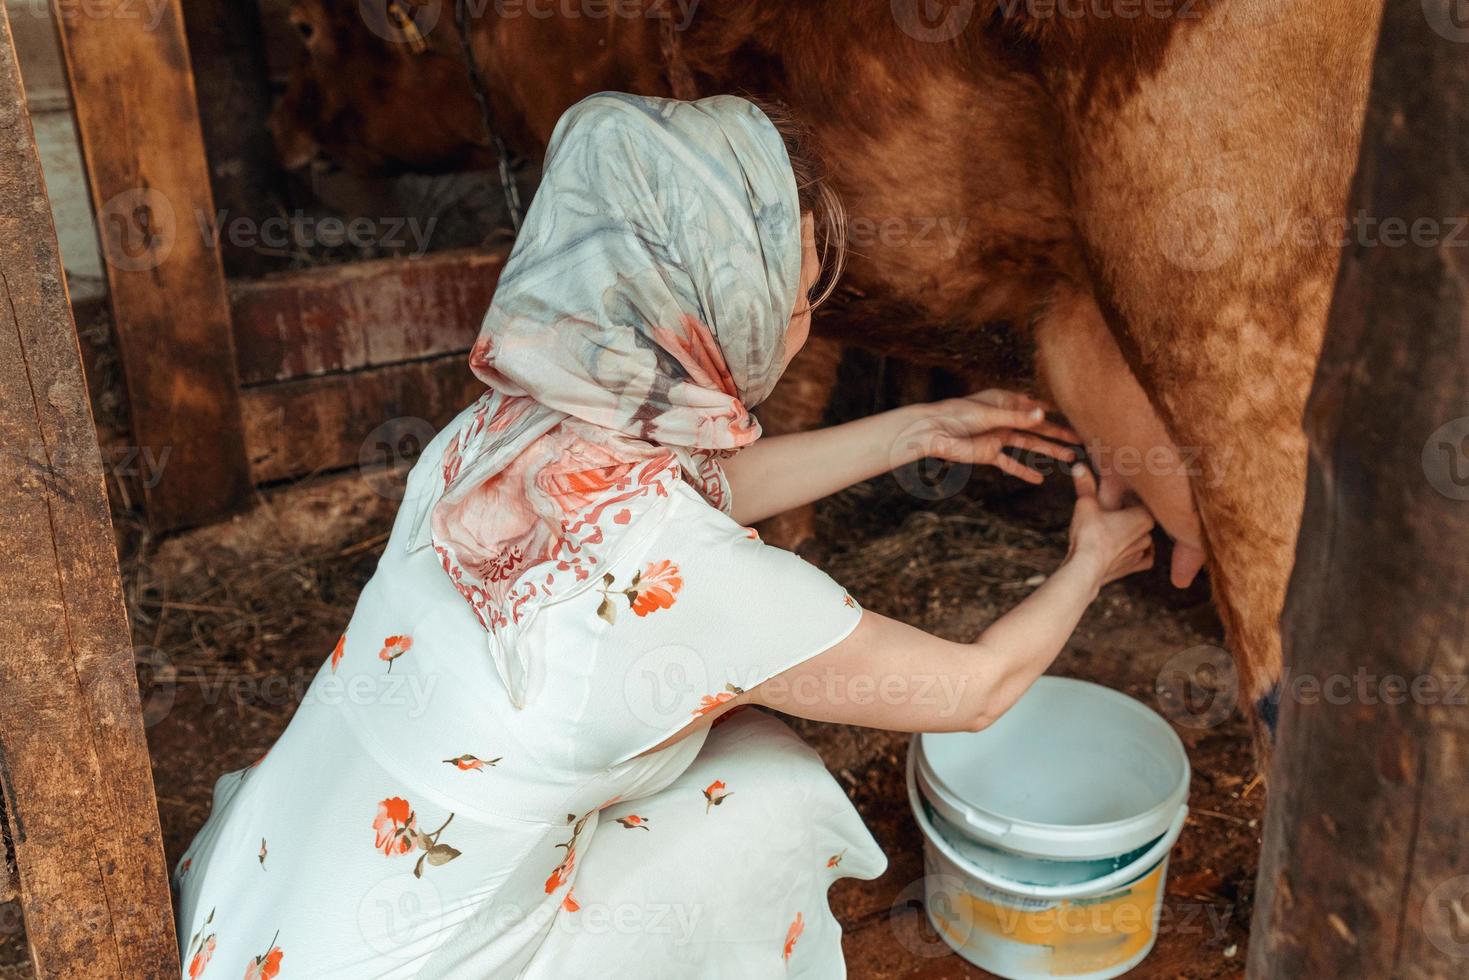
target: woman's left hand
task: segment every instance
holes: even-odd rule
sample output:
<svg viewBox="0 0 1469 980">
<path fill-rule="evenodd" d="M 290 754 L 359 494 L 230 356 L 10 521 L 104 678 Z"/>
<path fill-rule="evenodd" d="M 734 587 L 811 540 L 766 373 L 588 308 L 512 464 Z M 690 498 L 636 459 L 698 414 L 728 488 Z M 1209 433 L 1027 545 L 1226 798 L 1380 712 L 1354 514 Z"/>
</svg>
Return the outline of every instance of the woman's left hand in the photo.
<svg viewBox="0 0 1469 980">
<path fill-rule="evenodd" d="M 1043 483 L 1044 474 L 1003 452 L 1007 448 L 1027 451 L 1070 464 L 1077 456 L 1070 444 L 1080 444 L 1081 438 L 1069 427 L 1049 421 L 1046 416 L 1051 406 L 1030 396 L 1000 389 L 989 389 L 963 397 L 949 399 L 922 406 L 925 413 L 924 433 L 920 443 L 923 455 L 958 463 L 992 466 L 1032 484 Z"/>
</svg>

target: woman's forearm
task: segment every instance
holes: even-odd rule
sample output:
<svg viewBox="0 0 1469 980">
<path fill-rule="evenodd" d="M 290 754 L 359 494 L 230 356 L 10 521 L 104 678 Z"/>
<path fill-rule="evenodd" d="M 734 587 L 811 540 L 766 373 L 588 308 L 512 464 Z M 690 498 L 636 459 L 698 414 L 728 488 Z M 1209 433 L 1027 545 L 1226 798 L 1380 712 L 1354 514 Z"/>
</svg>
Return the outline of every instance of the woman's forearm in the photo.
<svg viewBox="0 0 1469 980">
<path fill-rule="evenodd" d="M 733 518 L 748 525 L 796 508 L 924 457 L 930 407 L 916 404 L 829 428 L 763 438 L 724 462 L 724 470 L 731 487 Z"/>
<path fill-rule="evenodd" d="M 983 729 L 1001 716 L 1054 661 L 1098 590 L 1102 577 L 1097 564 L 1082 557 L 1066 560 L 1044 584 L 971 643 L 949 641 L 900 622 L 866 611 L 857 629 L 837 646 L 754 689 L 743 698 L 801 717 L 901 731 L 950 731 Z"/>
<path fill-rule="evenodd" d="M 1067 560 L 1034 592 L 985 630 L 973 644 L 990 667 L 985 704 L 976 720 L 979 728 L 992 723 L 1009 708 L 1054 661 L 1075 629 L 1085 611 L 1098 593 L 1102 579 L 1101 569 L 1084 557 L 1079 556 Z"/>
</svg>

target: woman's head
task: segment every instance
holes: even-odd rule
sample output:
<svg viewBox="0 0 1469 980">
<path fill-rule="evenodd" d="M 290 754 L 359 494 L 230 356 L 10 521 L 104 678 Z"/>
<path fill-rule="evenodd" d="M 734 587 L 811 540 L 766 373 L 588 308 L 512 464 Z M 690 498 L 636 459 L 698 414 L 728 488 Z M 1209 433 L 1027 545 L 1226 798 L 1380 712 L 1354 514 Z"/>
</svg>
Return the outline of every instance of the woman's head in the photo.
<svg viewBox="0 0 1469 980">
<path fill-rule="evenodd" d="M 830 267 L 834 197 L 813 173 L 804 138 L 792 123 L 780 130 L 764 112 L 746 100 L 724 95 L 691 103 L 606 93 L 585 99 L 565 114 L 552 137 L 542 180 L 470 360 L 475 372 L 492 387 L 511 395 L 527 395 L 559 411 L 645 441 L 692 448 L 735 449 L 752 442 L 760 430 L 747 411 L 768 395 L 809 327 L 809 309 L 830 277 L 818 272 L 824 245 Z M 802 238 L 817 256 L 809 260 Z"/>
<path fill-rule="evenodd" d="M 803 250 L 802 281 L 787 336 L 786 364 L 798 352 L 809 336 L 812 311 L 831 296 L 839 282 L 846 260 L 847 217 L 844 205 L 828 180 L 827 171 L 810 129 L 783 104 L 751 99 L 780 134 L 793 172 L 802 219 L 801 226 Z"/>
</svg>

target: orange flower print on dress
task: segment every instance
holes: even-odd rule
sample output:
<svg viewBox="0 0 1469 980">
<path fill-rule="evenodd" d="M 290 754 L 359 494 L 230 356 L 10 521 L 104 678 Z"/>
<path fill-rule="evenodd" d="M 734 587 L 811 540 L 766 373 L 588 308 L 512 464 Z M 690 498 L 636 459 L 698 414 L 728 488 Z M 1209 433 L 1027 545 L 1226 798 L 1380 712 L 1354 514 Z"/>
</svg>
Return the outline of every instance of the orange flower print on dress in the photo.
<svg viewBox="0 0 1469 980">
<path fill-rule="evenodd" d="M 616 822 L 625 828 L 630 829 L 642 829 L 650 831 L 649 822 L 647 818 L 635 814 L 631 814 L 617 819 Z"/>
<path fill-rule="evenodd" d="M 715 780 L 702 792 L 706 799 L 706 814 L 714 807 L 719 805 L 732 794 L 732 791 L 726 791 L 726 784 L 721 780 Z"/>
<path fill-rule="evenodd" d="M 375 847 L 389 857 L 406 854 L 417 848 L 423 851 L 415 865 L 414 876 L 421 878 L 425 865 L 436 866 L 445 864 L 461 855 L 460 851 L 438 840 L 455 815 L 451 813 L 436 831 L 425 833 L 419 828 L 416 815 L 407 801 L 401 798 L 395 797 L 381 801 L 373 826 L 375 833 Z"/>
<path fill-rule="evenodd" d="M 210 913 L 202 927 L 192 937 L 185 954 L 187 958 L 187 971 L 189 980 L 199 980 L 213 956 L 217 946 L 216 933 L 208 931 L 216 912 L 212 908 Z"/>
<path fill-rule="evenodd" d="M 850 608 L 857 608 L 857 603 L 853 597 L 849 594 L 844 594 L 843 603 Z"/>
<path fill-rule="evenodd" d="M 546 894 L 551 894 L 569 881 L 574 865 L 574 854 L 570 854 L 553 871 L 546 881 L 544 888 Z"/>
<path fill-rule="evenodd" d="M 375 847 L 387 856 L 410 853 L 414 845 L 413 835 L 417 832 L 416 819 L 408 802 L 402 798 L 394 797 L 381 801 L 373 826 L 375 833 Z"/>
<path fill-rule="evenodd" d="M 632 584 L 637 593 L 632 598 L 632 609 L 641 618 L 658 609 L 671 607 L 675 601 L 675 595 L 681 590 L 683 583 L 677 565 L 667 560 L 648 565 L 640 579 L 636 575 Z"/>
<path fill-rule="evenodd" d="M 409 651 L 412 645 L 412 638 L 408 636 L 388 636 L 384 641 L 384 645 L 377 656 L 388 663 L 388 672 L 390 672 L 394 661 Z"/>
<path fill-rule="evenodd" d="M 725 690 L 713 695 L 704 695 L 701 699 L 700 705 L 691 712 L 696 717 L 702 717 L 719 708 L 736 697 L 745 693 L 743 689 L 731 684 L 727 684 Z"/>
<path fill-rule="evenodd" d="M 244 975 L 244 980 L 274 980 L 279 974 L 283 953 L 277 945 L 278 931 L 266 953 L 256 957 L 247 965 Z"/>
<path fill-rule="evenodd" d="M 569 889 L 561 904 L 561 908 L 568 912 L 576 912 L 580 910 L 580 906 L 573 897 L 574 889 Z"/>
<path fill-rule="evenodd" d="M 825 866 L 829 869 L 836 868 L 840 865 L 846 853 L 845 847 L 842 851 L 830 857 L 827 861 Z"/>
<path fill-rule="evenodd" d="M 546 894 L 550 894 L 570 881 L 576 858 L 576 847 L 578 839 L 584 828 L 590 813 L 576 820 L 571 838 L 567 842 L 555 845 L 559 849 L 565 848 L 566 853 L 564 859 L 557 865 L 545 883 L 544 889 Z M 568 814 L 568 821 L 575 819 L 574 814 Z"/>
<path fill-rule="evenodd" d="M 461 771 L 483 771 L 484 767 L 496 765 L 504 757 L 498 757 L 488 760 L 481 759 L 471 754 L 466 753 L 454 758 L 441 760 L 447 764 L 453 765 Z"/>
<path fill-rule="evenodd" d="M 214 953 L 217 946 L 216 937 L 213 933 L 204 938 L 199 949 L 194 954 L 188 964 L 188 973 L 190 980 L 198 980 L 202 975 Z"/>
<path fill-rule="evenodd" d="M 344 655 L 346 636 L 344 632 L 339 638 L 330 656 L 330 670 L 335 673 Z"/>
<path fill-rule="evenodd" d="M 788 962 L 793 952 L 797 941 L 804 931 L 804 924 L 802 912 L 797 912 L 793 921 L 788 929 L 783 950 L 783 958 Z"/>
<path fill-rule="evenodd" d="M 615 587 L 615 575 L 609 572 L 603 576 L 603 586 L 598 590 L 604 596 L 597 610 L 597 615 L 612 625 L 616 620 L 616 604 L 613 600 L 614 595 L 621 594 L 627 601 L 629 606 L 637 616 L 644 617 L 655 611 L 672 607 L 684 583 L 678 566 L 668 559 L 648 564 L 646 568 L 634 574 L 628 587 L 619 589 Z"/>
</svg>

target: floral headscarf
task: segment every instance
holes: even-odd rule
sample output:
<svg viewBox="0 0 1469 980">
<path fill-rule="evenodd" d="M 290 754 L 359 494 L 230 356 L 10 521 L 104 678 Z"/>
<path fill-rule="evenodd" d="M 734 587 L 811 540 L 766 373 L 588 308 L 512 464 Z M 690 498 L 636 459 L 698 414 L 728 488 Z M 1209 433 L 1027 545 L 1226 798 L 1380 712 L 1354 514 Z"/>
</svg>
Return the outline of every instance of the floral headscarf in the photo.
<svg viewBox="0 0 1469 980">
<path fill-rule="evenodd" d="M 452 439 L 443 460 L 443 489 L 424 504 L 410 548 L 434 546 L 443 566 L 488 632 L 490 650 L 515 705 L 525 704 L 528 669 L 517 639 L 538 607 L 589 588 L 671 482 L 684 477 L 714 505 L 728 510 L 728 488 L 716 458 L 755 442 L 761 429 L 748 410 L 768 396 L 783 369 L 786 331 L 798 295 L 801 261 L 800 214 L 794 175 L 780 134 L 757 107 L 731 95 L 686 102 L 604 93 L 585 99 L 563 114 L 553 134 L 538 190 L 470 357 L 471 368 L 490 388 Z"/>
</svg>

